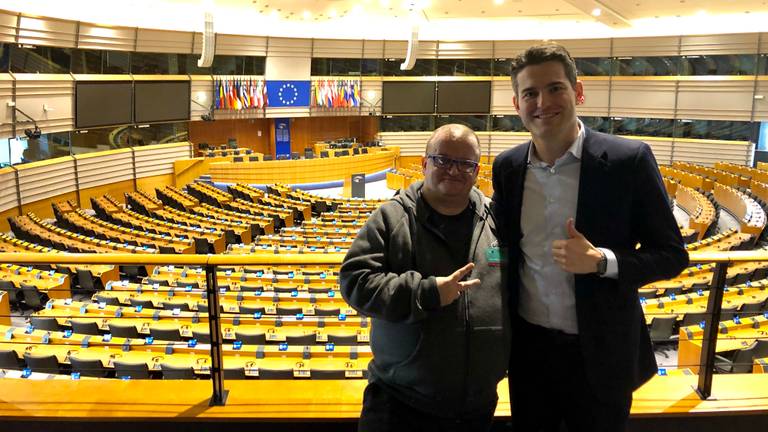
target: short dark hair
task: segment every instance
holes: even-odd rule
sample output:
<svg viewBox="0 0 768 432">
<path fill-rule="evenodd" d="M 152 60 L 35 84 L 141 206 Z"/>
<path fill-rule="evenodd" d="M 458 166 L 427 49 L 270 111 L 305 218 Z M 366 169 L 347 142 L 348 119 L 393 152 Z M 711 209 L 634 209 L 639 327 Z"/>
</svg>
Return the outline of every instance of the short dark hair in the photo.
<svg viewBox="0 0 768 432">
<path fill-rule="evenodd" d="M 562 64 L 567 78 L 573 88 L 576 88 L 577 74 L 577 70 L 575 62 L 566 48 L 561 45 L 554 43 L 547 43 L 530 47 L 524 52 L 512 59 L 511 64 L 511 76 L 514 91 L 517 95 L 518 89 L 517 75 L 527 66 L 536 65 L 552 61 L 556 61 Z"/>
</svg>

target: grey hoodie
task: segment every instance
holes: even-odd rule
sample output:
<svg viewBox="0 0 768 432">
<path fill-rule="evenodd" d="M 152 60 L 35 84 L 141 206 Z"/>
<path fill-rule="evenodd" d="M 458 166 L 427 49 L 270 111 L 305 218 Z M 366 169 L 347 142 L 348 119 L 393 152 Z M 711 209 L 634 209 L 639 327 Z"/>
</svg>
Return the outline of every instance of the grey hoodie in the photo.
<svg viewBox="0 0 768 432">
<path fill-rule="evenodd" d="M 422 183 L 418 182 L 399 194 L 372 214 L 352 245 L 341 267 L 340 280 L 342 295 L 351 306 L 363 314 L 372 317 L 370 342 L 374 357 L 369 367 L 370 379 L 385 387 L 396 397 L 415 408 L 446 418 L 481 414 L 494 407 L 497 399 L 496 386 L 505 375 L 509 353 L 509 324 L 506 292 L 502 288 L 500 263 L 488 259 L 498 245 L 488 200 L 474 187 L 470 194 L 470 205 L 474 211 L 474 229 L 467 262 L 475 262 L 475 267 L 468 279 L 480 278 L 481 285 L 466 292 L 450 305 L 441 308 L 435 277 L 449 275 L 457 270 L 450 256 L 447 241 L 428 221 L 431 210 L 421 196 Z"/>
</svg>

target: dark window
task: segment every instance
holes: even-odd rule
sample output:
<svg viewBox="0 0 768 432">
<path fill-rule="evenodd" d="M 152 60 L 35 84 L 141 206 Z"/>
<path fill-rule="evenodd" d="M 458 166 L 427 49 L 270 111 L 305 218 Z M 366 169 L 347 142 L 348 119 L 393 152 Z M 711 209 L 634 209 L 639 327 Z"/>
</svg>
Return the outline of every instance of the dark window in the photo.
<svg viewBox="0 0 768 432">
<path fill-rule="evenodd" d="M 440 76 L 491 76 L 492 61 L 489 59 L 441 59 L 437 61 L 437 74 Z"/>
<path fill-rule="evenodd" d="M 434 116 L 428 115 L 415 115 L 413 116 L 384 116 L 381 118 L 380 127 L 381 132 L 399 132 L 422 131 L 433 131 L 435 128 Z"/>
<path fill-rule="evenodd" d="M 176 142 L 188 140 L 188 126 L 187 122 L 178 122 L 174 123 L 168 123 L 152 124 L 147 127 L 143 126 L 136 126 L 128 128 L 126 132 L 127 135 L 124 140 L 130 146 L 137 146 L 153 144 L 159 144 Z"/>
<path fill-rule="evenodd" d="M 71 50 L 67 48 L 37 47 L 33 48 L 22 48 L 12 44 L 10 56 L 10 71 L 16 73 L 44 73 L 61 74 L 70 72 Z"/>
<path fill-rule="evenodd" d="M 382 65 L 382 59 L 361 59 L 361 75 L 372 76 L 381 75 Z"/>
<path fill-rule="evenodd" d="M 458 123 L 466 126 L 475 131 L 488 131 L 488 115 L 438 115 L 435 120 L 435 128 L 448 124 Z"/>
<path fill-rule="evenodd" d="M 683 56 L 681 59 L 681 75 L 752 75 L 756 73 L 757 65 L 757 55 L 705 55 Z"/>
<path fill-rule="evenodd" d="M 757 74 L 760 75 L 768 75 L 768 54 L 762 54 L 759 56 L 758 65 L 758 69 Z"/>
<path fill-rule="evenodd" d="M 361 71 L 361 59 L 337 58 L 312 58 L 311 75 L 316 76 L 347 75 L 360 75 Z"/>
<path fill-rule="evenodd" d="M 31 162 L 70 155 L 70 149 L 69 132 L 57 133 L 42 134 L 40 138 L 34 139 L 23 137 L 17 141 L 23 149 L 21 156 L 21 163 Z"/>
<path fill-rule="evenodd" d="M 121 126 L 117 127 L 99 128 L 90 129 L 86 131 L 72 131 L 71 136 L 72 154 L 80 154 L 126 147 L 124 131 L 129 129 L 131 126 Z"/>
<path fill-rule="evenodd" d="M 200 55 L 196 54 L 180 54 L 179 57 L 183 62 L 185 66 L 184 73 L 194 75 L 211 75 L 212 72 L 211 67 L 207 67 L 203 68 L 197 65 Z"/>
<path fill-rule="evenodd" d="M 99 74 L 103 73 L 102 64 L 102 51 L 97 50 L 77 49 L 73 49 L 71 57 L 71 72 L 74 74 Z"/>
<path fill-rule="evenodd" d="M 669 119 L 637 118 L 612 118 L 612 133 L 619 135 L 649 136 L 660 137 L 671 137 L 673 128 L 673 120 Z"/>
<path fill-rule="evenodd" d="M 498 58 L 493 60 L 493 76 L 511 76 L 511 59 L 502 58 Z"/>
<path fill-rule="evenodd" d="M 131 65 L 131 74 L 157 75 L 180 74 L 185 73 L 183 63 L 183 59 L 179 60 L 179 55 L 175 54 L 157 53 L 146 53 L 136 52 L 132 54 Z"/>
<path fill-rule="evenodd" d="M 131 53 L 120 51 L 102 51 L 102 70 L 104 74 L 126 74 L 130 73 Z"/>
<path fill-rule="evenodd" d="M 679 57 L 655 56 L 657 57 L 620 57 L 615 59 L 614 64 L 614 75 L 623 76 L 668 76 L 677 75 L 678 67 Z"/>
<path fill-rule="evenodd" d="M 610 75 L 611 67 L 611 58 L 576 58 L 575 61 L 578 73 L 581 76 L 606 76 Z"/>
<path fill-rule="evenodd" d="M 525 132 L 527 131 L 521 120 L 519 116 L 515 115 L 493 115 L 492 118 L 492 131 L 499 132 Z"/>
<path fill-rule="evenodd" d="M 592 117 L 586 116 L 582 117 L 580 116 L 579 118 L 585 126 L 597 131 L 605 133 L 612 133 L 612 119 L 608 117 Z"/>
<path fill-rule="evenodd" d="M 432 76 L 436 75 L 436 65 L 437 63 L 435 59 L 426 59 L 416 60 L 414 66 L 411 70 L 401 70 L 399 66 L 403 63 L 404 59 L 385 59 L 383 63 L 383 76 Z"/>
<path fill-rule="evenodd" d="M 726 140 L 745 141 L 749 140 L 752 134 L 752 126 L 750 122 L 707 120 L 690 120 L 683 119 L 675 121 L 674 134 L 675 137 L 699 139 Z"/>
<path fill-rule="evenodd" d="M 265 67 L 265 57 L 245 56 L 218 55 L 214 57 L 211 69 L 213 75 L 263 75 Z"/>
<path fill-rule="evenodd" d="M 10 47 L 9 44 L 0 43 L 0 72 L 9 72 Z"/>
</svg>

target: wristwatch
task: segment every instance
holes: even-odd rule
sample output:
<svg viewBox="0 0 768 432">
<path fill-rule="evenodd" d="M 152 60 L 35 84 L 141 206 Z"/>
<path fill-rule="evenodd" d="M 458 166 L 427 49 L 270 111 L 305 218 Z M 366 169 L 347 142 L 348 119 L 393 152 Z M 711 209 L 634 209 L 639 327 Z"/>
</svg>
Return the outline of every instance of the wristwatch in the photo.
<svg viewBox="0 0 768 432">
<path fill-rule="evenodd" d="M 598 249 L 597 249 L 601 255 L 601 257 L 597 264 L 597 268 L 596 273 L 600 276 L 606 275 L 605 274 L 607 270 L 607 259 L 606 255 L 602 250 Z"/>
</svg>

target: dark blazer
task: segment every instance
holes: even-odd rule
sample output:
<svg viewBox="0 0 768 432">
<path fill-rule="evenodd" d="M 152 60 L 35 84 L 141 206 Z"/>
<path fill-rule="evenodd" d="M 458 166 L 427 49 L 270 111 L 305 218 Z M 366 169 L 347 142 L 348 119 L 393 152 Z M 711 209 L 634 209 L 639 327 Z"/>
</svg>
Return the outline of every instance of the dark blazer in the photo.
<svg viewBox="0 0 768 432">
<path fill-rule="evenodd" d="M 594 246 L 609 248 L 616 254 L 619 270 L 618 279 L 602 278 L 594 274 L 575 276 L 575 295 L 580 344 L 589 381 L 598 394 L 609 399 L 624 397 L 653 376 L 657 369 L 638 294 L 638 288 L 651 282 L 676 276 L 688 265 L 688 257 L 679 229 L 671 211 L 665 188 L 652 152 L 647 144 L 593 131 L 587 128 L 583 146 L 575 226 Z M 507 248 L 508 264 L 505 284 L 510 290 L 511 315 L 516 317 L 519 282 L 521 226 L 521 210 L 529 142 L 506 151 L 496 157 L 493 166 L 494 205 L 501 244 Z M 521 373 L 520 366 L 510 364 L 510 385 L 514 385 L 514 373 Z M 535 356 L 529 356 L 526 361 L 535 361 Z"/>
</svg>

